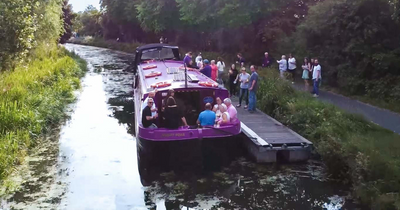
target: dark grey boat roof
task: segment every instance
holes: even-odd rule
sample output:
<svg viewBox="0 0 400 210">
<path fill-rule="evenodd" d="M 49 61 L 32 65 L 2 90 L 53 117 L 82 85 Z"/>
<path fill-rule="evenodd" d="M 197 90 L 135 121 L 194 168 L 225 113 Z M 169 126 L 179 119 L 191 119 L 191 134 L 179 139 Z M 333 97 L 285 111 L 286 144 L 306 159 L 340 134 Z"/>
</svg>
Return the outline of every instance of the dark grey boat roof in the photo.
<svg viewBox="0 0 400 210">
<path fill-rule="evenodd" d="M 154 44 L 149 44 L 141 46 L 136 49 L 137 51 L 141 51 L 145 50 L 150 49 L 161 47 L 168 48 L 178 49 L 178 47 L 176 46 L 166 44 L 156 43 L 152 43 Z"/>
</svg>

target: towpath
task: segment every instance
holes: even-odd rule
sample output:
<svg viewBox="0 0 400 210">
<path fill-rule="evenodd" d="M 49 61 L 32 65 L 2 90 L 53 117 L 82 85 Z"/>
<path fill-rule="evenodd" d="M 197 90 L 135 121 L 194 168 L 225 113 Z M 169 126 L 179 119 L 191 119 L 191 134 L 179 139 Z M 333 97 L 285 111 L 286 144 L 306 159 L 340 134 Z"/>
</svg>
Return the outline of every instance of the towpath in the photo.
<svg viewBox="0 0 400 210">
<path fill-rule="evenodd" d="M 370 121 L 394 132 L 400 134 L 400 114 L 384 109 L 367 104 L 338 94 L 334 93 L 328 91 L 320 90 L 320 95 L 318 99 L 322 101 L 330 103 L 339 107 L 349 112 L 363 115 L 366 119 Z M 313 87 L 309 87 L 309 90 L 306 90 L 303 81 L 298 80 L 294 85 L 296 89 L 306 91 L 311 91 Z"/>
</svg>

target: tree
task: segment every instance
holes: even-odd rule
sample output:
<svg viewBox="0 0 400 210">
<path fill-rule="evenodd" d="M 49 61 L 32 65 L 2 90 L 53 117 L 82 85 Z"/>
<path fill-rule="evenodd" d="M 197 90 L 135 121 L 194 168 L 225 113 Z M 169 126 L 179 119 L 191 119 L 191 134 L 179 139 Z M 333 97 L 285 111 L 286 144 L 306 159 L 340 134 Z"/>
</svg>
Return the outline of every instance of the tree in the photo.
<svg viewBox="0 0 400 210">
<path fill-rule="evenodd" d="M 86 10 L 82 13 L 78 13 L 77 20 L 81 22 L 82 23 L 82 27 L 78 32 L 83 35 L 96 36 L 101 36 L 102 34 L 102 30 L 101 23 L 102 15 L 94 6 L 90 5 L 85 9 Z"/>
<path fill-rule="evenodd" d="M 323 67 L 323 78 L 332 85 L 336 85 L 352 94 L 366 94 L 372 97 L 383 99 L 400 100 L 400 95 L 398 91 L 400 88 L 400 38 L 398 35 L 400 32 L 400 24 L 393 19 L 394 7 L 386 0 L 325 0 L 310 9 L 309 13 L 305 20 L 298 28 L 297 37 L 304 39 L 304 45 L 300 47 L 307 50 L 314 56 L 318 56 Z"/>
<path fill-rule="evenodd" d="M 62 35 L 60 39 L 60 43 L 64 43 L 70 39 L 72 35 L 72 30 L 73 20 L 75 19 L 76 13 L 75 15 L 72 11 L 72 5 L 70 4 L 68 4 L 68 0 L 64 0 L 63 3 L 63 9 L 62 7 L 63 15 L 64 28 L 64 32 Z"/>
</svg>

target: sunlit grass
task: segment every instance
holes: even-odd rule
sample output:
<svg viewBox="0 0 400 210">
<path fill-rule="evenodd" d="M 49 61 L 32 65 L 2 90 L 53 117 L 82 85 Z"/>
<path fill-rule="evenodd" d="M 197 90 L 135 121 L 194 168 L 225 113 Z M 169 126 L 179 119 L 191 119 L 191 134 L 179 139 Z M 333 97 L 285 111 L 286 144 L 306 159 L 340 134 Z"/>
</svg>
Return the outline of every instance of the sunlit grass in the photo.
<svg viewBox="0 0 400 210">
<path fill-rule="evenodd" d="M 70 53 L 63 49 L 58 49 L 55 47 L 44 46 L 37 49 L 32 55 L 31 61 L 26 65 L 21 65 L 14 69 L 0 73 L 0 180 L 2 180 L 11 173 L 15 165 L 19 164 L 23 157 L 32 146 L 35 146 L 37 141 L 40 137 L 60 123 L 65 117 L 65 109 L 67 104 L 74 101 L 73 91 L 81 86 L 79 78 L 83 76 L 86 69 L 86 63 L 78 58 L 76 55 Z"/>
</svg>

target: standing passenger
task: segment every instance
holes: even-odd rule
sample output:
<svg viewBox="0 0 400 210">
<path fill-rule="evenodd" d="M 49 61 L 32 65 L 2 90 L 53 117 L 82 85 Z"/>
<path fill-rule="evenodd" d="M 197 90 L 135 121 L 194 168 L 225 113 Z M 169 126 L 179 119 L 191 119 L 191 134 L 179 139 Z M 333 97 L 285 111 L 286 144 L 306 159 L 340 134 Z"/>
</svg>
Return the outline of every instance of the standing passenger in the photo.
<svg viewBox="0 0 400 210">
<path fill-rule="evenodd" d="M 206 66 L 202 67 L 204 68 L 200 70 L 201 73 L 210 78 L 211 78 L 212 74 L 211 71 L 212 73 L 211 65 L 210 67 L 209 62 L 206 58 L 204 61 L 204 65 Z"/>
<path fill-rule="evenodd" d="M 230 95 L 232 97 L 237 95 L 236 84 L 236 79 L 238 74 L 238 70 L 236 68 L 234 63 L 233 65 L 232 63 L 231 68 L 229 71 L 229 79 Z"/>
<path fill-rule="evenodd" d="M 258 75 L 256 71 L 256 69 L 254 65 L 253 64 L 250 68 L 252 73 L 249 81 L 250 85 L 249 92 L 249 105 L 248 109 L 250 113 L 252 113 L 256 111 L 256 93 L 258 89 Z"/>
<path fill-rule="evenodd" d="M 183 124 L 183 126 L 187 126 L 187 123 L 182 111 L 183 110 L 180 110 L 174 98 L 172 96 L 167 99 L 167 105 L 165 109 L 165 115 L 164 113 L 165 121 L 165 127 L 169 129 L 178 129 L 181 124 Z"/>
</svg>

